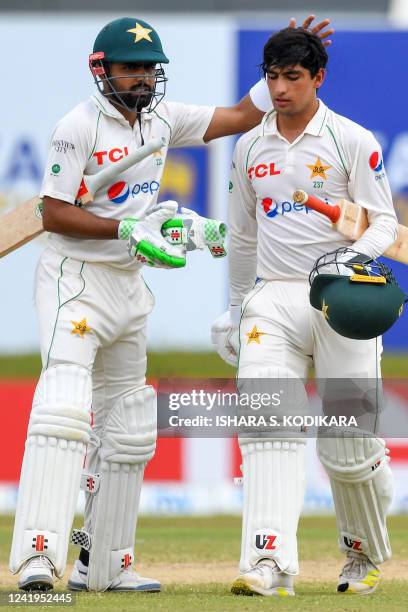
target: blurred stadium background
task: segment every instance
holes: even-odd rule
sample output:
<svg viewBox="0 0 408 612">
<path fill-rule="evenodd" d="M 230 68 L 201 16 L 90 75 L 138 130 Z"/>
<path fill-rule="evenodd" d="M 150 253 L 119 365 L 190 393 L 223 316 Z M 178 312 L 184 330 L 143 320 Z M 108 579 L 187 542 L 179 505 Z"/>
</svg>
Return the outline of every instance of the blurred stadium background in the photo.
<svg viewBox="0 0 408 612">
<path fill-rule="evenodd" d="M 153 13 L 150 0 L 114 2 L 117 12 L 108 12 L 112 2 L 98 0 L 98 10 L 86 9 L 82 0 L 0 0 L 0 39 L 9 59 L 2 64 L 3 103 L 0 131 L 0 214 L 38 192 L 43 172 L 48 139 L 57 120 L 94 90 L 86 61 L 96 35 L 105 22 L 125 14 L 139 16 L 156 26 L 171 62 L 168 67 L 168 99 L 190 103 L 228 105 L 246 93 L 259 76 L 262 46 L 271 32 L 285 26 L 292 14 L 300 21 L 312 11 L 320 18 L 331 17 L 335 31 L 327 80 L 321 92 L 321 98 L 335 110 L 373 130 L 383 146 L 384 156 L 401 223 L 408 224 L 408 121 L 406 112 L 408 37 L 408 1 L 399 0 L 325 0 L 323 14 L 321 1 L 290 0 L 284 13 L 277 10 L 283 5 L 275 0 L 253 0 L 250 5 L 242 0 L 196 1 L 186 14 L 184 0 L 156 0 Z M 211 351 L 209 328 L 214 318 L 224 310 L 227 302 L 226 263 L 212 260 L 209 254 L 192 254 L 187 269 L 175 272 L 146 271 L 146 277 L 158 301 L 149 323 L 149 376 L 156 381 L 161 376 L 234 376 Z M 1 299 L 0 304 L 0 400 L 2 424 L 2 443 L 0 447 L 0 513 L 13 512 L 31 399 L 40 367 L 38 355 L 38 330 L 31 296 L 36 263 L 44 243 L 43 237 L 3 259 L 0 266 Z M 233 477 L 239 475 L 239 454 L 235 441 L 224 439 L 159 440 L 158 453 L 148 468 L 141 509 L 145 514 L 205 514 L 240 513 L 240 489 L 233 486 Z M 208 216 L 224 218 L 232 138 L 203 147 L 177 150 L 170 153 L 161 188 L 161 199 L 172 197 Z M 385 338 L 387 377 L 408 378 L 408 318 L 405 314 Z M 328 482 L 310 444 L 309 451 L 309 475 L 305 511 L 311 514 L 332 512 L 332 504 Z M 408 445 L 405 439 L 391 439 L 390 443 L 397 486 L 394 512 L 408 512 Z M 395 411 L 408 416 L 408 387 L 395 381 L 388 384 L 388 399 Z M 400 283 L 408 292 L 408 268 L 394 265 Z"/>
</svg>

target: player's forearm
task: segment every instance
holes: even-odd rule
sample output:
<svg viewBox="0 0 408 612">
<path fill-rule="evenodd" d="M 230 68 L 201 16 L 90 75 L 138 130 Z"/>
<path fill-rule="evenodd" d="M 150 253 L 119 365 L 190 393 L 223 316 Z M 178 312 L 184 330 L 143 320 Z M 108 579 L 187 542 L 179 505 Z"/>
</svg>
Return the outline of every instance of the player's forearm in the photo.
<svg viewBox="0 0 408 612">
<path fill-rule="evenodd" d="M 83 208 L 80 208 L 66 202 L 46 196 L 43 199 L 44 203 L 43 216 L 43 224 L 44 230 L 75 238 L 94 239 L 114 239 L 118 238 L 118 232 L 119 220 L 109 219 L 96 216 Z"/>
<path fill-rule="evenodd" d="M 216 138 L 246 132 L 251 129 L 260 124 L 263 117 L 264 113 L 257 108 L 253 103 L 249 95 L 246 95 L 239 103 L 231 107 L 216 107 L 213 117 L 207 130 L 204 136 L 204 141 L 208 142 Z"/>
<path fill-rule="evenodd" d="M 246 132 L 258 125 L 263 120 L 264 112 L 255 106 L 249 94 L 248 94 L 242 98 L 239 103 L 230 109 L 233 113 L 235 119 L 234 124 L 234 133 L 239 133 Z"/>
</svg>

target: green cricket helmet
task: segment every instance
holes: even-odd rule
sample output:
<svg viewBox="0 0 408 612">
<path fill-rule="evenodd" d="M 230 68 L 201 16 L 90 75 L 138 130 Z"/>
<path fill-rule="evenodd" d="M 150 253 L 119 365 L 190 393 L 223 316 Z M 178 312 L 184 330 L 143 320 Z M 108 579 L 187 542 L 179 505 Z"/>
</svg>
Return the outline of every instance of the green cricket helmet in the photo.
<svg viewBox="0 0 408 612">
<path fill-rule="evenodd" d="M 344 337 L 360 340 L 366 340 L 380 336 L 390 328 L 402 314 L 407 297 L 399 286 L 390 268 L 381 262 L 346 247 L 341 248 L 322 256 L 316 261 L 309 278 L 311 287 L 310 302 L 313 307 L 321 311 L 330 327 Z"/>
<path fill-rule="evenodd" d="M 89 57 L 89 66 L 99 91 L 115 104 L 131 111 L 142 112 L 151 112 L 164 97 L 167 78 L 161 65 L 170 62 L 164 53 L 159 36 L 151 25 L 140 19 L 125 17 L 110 22 L 100 31 L 94 43 L 93 52 Z M 143 66 L 146 72 L 142 74 L 138 71 L 137 76 L 141 79 L 140 94 L 137 93 L 137 89 L 129 91 L 119 91 L 116 82 L 133 76 L 128 74 L 124 76 L 112 78 L 109 67 L 110 63 L 125 63 Z M 149 86 L 153 75 L 155 80 L 154 87 Z M 158 63 L 159 68 L 155 68 Z M 148 84 L 145 79 L 149 79 Z"/>
</svg>

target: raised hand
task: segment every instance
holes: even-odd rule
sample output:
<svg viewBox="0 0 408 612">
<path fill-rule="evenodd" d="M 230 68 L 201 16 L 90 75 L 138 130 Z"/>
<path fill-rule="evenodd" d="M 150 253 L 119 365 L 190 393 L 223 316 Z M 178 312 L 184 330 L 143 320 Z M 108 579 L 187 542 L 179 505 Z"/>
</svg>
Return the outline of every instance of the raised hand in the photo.
<svg viewBox="0 0 408 612">
<path fill-rule="evenodd" d="M 327 28 L 330 24 L 330 19 L 325 19 L 312 27 L 311 26 L 316 17 L 315 15 L 309 15 L 304 21 L 301 26 L 305 29 L 309 29 L 321 39 L 326 47 L 332 45 L 332 40 L 328 38 L 336 31 L 332 28 Z M 293 28 L 297 27 L 296 18 L 291 18 L 289 22 L 289 27 Z"/>
</svg>

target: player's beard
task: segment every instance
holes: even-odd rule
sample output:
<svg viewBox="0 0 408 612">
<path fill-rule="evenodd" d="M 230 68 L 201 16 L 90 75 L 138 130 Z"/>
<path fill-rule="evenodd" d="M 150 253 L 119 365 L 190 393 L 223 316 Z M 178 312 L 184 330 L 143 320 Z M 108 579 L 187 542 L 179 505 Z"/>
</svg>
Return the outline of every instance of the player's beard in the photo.
<svg viewBox="0 0 408 612">
<path fill-rule="evenodd" d="M 141 87 L 139 86 L 134 88 L 133 90 L 122 93 L 119 91 L 114 92 L 113 99 L 123 103 L 131 109 L 133 109 L 138 112 L 145 108 L 149 106 L 153 98 L 154 94 L 153 88 L 146 84 Z"/>
</svg>

